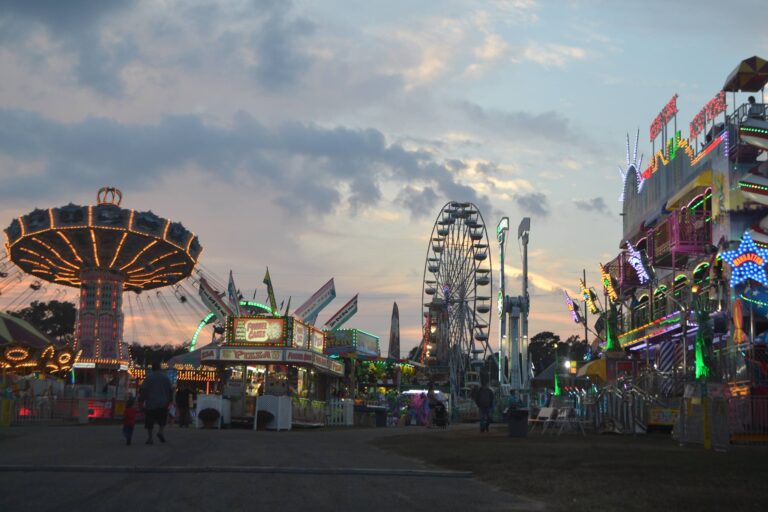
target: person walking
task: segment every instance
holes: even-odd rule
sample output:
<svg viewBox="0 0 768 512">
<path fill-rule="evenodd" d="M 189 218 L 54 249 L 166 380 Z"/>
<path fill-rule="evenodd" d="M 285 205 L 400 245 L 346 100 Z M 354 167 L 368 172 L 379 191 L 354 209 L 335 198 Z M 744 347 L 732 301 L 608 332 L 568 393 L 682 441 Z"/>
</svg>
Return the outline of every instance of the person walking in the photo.
<svg viewBox="0 0 768 512">
<path fill-rule="evenodd" d="M 134 405 L 134 398 L 130 397 L 127 401 L 123 414 L 123 434 L 126 440 L 126 445 L 131 445 L 132 437 L 134 429 L 137 411 Z"/>
<path fill-rule="evenodd" d="M 159 427 L 157 436 L 161 443 L 165 443 L 164 430 L 167 421 L 168 411 L 168 407 L 173 401 L 172 383 L 166 373 L 161 371 L 160 363 L 155 361 L 152 365 L 152 372 L 145 379 L 140 388 L 140 400 L 144 404 L 145 414 L 145 427 L 147 430 L 148 436 L 146 444 L 153 444 L 153 431 L 155 423 Z"/>
<path fill-rule="evenodd" d="M 487 382 L 484 382 L 479 390 L 475 393 L 475 402 L 478 407 L 480 414 L 480 432 L 489 432 L 489 426 L 491 422 L 491 416 L 493 408 L 494 394 L 492 390 L 488 386 Z"/>
</svg>

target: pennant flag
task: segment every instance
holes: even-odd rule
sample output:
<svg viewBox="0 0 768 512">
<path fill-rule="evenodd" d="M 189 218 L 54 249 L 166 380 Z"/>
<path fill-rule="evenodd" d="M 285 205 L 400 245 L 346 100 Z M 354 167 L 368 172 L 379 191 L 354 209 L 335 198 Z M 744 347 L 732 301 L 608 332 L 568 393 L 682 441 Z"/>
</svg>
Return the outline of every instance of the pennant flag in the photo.
<svg viewBox="0 0 768 512">
<path fill-rule="evenodd" d="M 358 301 L 358 294 L 357 294 L 349 301 L 336 313 L 327 321 L 323 327 L 324 330 L 329 331 L 334 331 L 338 329 L 356 313 L 358 309 L 357 299 Z"/>
<path fill-rule="evenodd" d="M 241 316 L 241 313 L 239 305 L 239 292 L 238 292 L 233 279 L 233 274 L 232 270 L 230 270 L 228 286 L 228 299 L 233 311 L 237 316 Z"/>
<path fill-rule="evenodd" d="M 287 316 L 289 312 L 290 308 L 291 300 L 292 296 L 289 296 L 289 299 L 284 312 L 283 316 Z"/>
<path fill-rule="evenodd" d="M 332 278 L 324 285 L 304 303 L 295 310 L 294 315 L 300 317 L 306 324 L 314 325 L 320 311 L 330 303 L 336 296 L 335 286 L 333 278 Z"/>
<path fill-rule="evenodd" d="M 210 286 L 204 277 L 201 277 L 199 283 L 199 294 L 203 303 L 213 312 L 220 322 L 225 323 L 228 316 L 233 316 L 234 313 L 227 303 L 222 298 L 220 294 Z"/>
<path fill-rule="evenodd" d="M 269 273 L 268 266 L 266 272 L 263 282 L 267 287 L 270 308 L 271 308 L 273 313 L 277 313 L 278 311 L 275 297 L 273 287 Z"/>
<path fill-rule="evenodd" d="M 392 313 L 388 352 L 388 358 L 400 359 L 400 340 L 399 317 L 399 311 L 396 302 L 393 305 L 393 309 Z"/>
</svg>

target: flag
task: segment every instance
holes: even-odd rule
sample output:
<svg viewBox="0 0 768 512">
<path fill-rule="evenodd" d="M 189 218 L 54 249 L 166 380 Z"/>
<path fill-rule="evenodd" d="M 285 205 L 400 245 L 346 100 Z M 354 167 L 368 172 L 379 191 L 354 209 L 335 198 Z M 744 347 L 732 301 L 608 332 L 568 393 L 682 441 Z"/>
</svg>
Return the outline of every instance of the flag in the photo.
<svg viewBox="0 0 768 512">
<path fill-rule="evenodd" d="M 234 314 L 229 305 L 221 297 L 219 293 L 215 291 L 205 279 L 204 277 L 201 277 L 199 283 L 199 294 L 204 304 L 209 307 L 219 320 L 224 323 L 228 316 L 233 316 Z"/>
<path fill-rule="evenodd" d="M 316 292 L 305 302 L 295 310 L 294 315 L 299 317 L 306 323 L 313 326 L 320 311 L 330 303 L 336 296 L 335 286 L 332 278 Z"/>
<path fill-rule="evenodd" d="M 393 305 L 388 352 L 388 358 L 400 359 L 400 340 L 399 317 L 399 311 L 396 302 Z"/>
<path fill-rule="evenodd" d="M 341 327 L 341 325 L 350 319 L 357 312 L 358 308 L 357 304 L 358 294 L 357 294 L 349 301 L 324 324 L 323 329 L 329 331 L 334 331 Z"/>
<path fill-rule="evenodd" d="M 275 297 L 273 287 L 269 273 L 268 266 L 266 272 L 263 282 L 267 287 L 270 308 L 271 308 L 273 313 L 277 313 L 278 311 Z"/>
<path fill-rule="evenodd" d="M 230 270 L 228 286 L 228 299 L 233 311 L 237 316 L 241 316 L 241 313 L 239 305 L 239 294 L 235 285 L 233 278 L 233 274 L 232 270 Z"/>
<path fill-rule="evenodd" d="M 288 314 L 290 309 L 290 305 L 292 296 L 289 296 L 289 299 L 284 312 L 283 316 L 287 316 Z"/>
</svg>

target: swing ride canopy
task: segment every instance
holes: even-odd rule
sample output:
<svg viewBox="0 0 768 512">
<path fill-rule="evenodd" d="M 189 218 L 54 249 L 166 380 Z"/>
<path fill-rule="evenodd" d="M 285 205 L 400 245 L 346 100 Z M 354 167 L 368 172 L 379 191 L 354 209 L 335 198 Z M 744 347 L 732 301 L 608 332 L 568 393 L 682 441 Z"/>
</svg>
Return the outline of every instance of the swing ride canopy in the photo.
<svg viewBox="0 0 768 512">
<path fill-rule="evenodd" d="M 123 331 L 122 292 L 126 290 L 138 292 L 173 285 L 191 275 L 202 249 L 196 236 L 181 224 L 158 216 L 151 212 L 121 208 L 122 193 L 112 186 L 99 189 L 96 206 L 69 205 L 45 210 L 37 209 L 13 220 L 5 231 L 7 239 L 5 247 L 9 258 L 24 272 L 42 280 L 81 289 L 74 348 L 82 351 L 81 363 L 124 366 L 127 356 L 122 343 Z"/>
<path fill-rule="evenodd" d="M 62 285 L 80 288 L 83 283 L 83 274 L 89 271 L 105 271 L 120 277 L 125 290 L 141 291 L 171 285 L 190 275 L 202 250 L 197 237 L 180 223 L 159 217 L 150 211 L 142 212 L 120 207 L 122 196 L 118 189 L 104 188 L 99 191 L 97 206 L 82 206 L 73 204 L 45 210 L 37 209 L 13 220 L 5 231 L 7 239 L 6 248 L 9 258 L 25 272 L 43 280 Z"/>
</svg>

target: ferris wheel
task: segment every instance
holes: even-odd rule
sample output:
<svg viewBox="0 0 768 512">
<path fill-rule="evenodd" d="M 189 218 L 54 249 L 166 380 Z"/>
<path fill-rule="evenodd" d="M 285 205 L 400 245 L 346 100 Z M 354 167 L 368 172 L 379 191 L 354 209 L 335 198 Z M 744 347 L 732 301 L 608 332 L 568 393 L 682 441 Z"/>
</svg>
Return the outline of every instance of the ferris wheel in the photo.
<svg viewBox="0 0 768 512">
<path fill-rule="evenodd" d="M 420 359 L 429 366 L 448 368 L 452 394 L 456 394 L 461 387 L 475 382 L 478 378 L 478 371 L 491 351 L 488 341 L 491 310 L 492 286 L 488 236 L 482 215 L 474 204 L 465 202 L 448 202 L 440 211 L 433 226 L 424 267 L 422 297 L 424 320 L 424 334 Z"/>
</svg>

